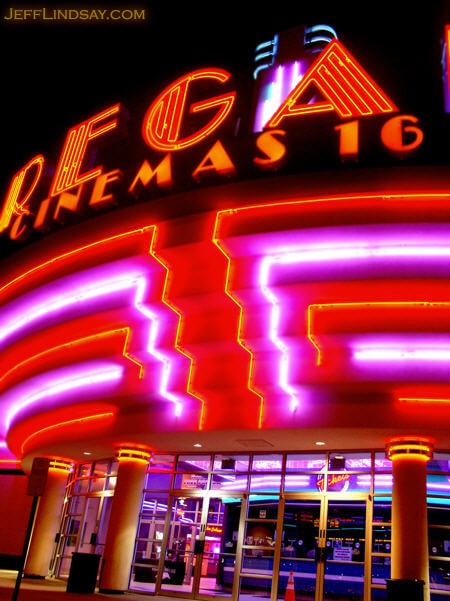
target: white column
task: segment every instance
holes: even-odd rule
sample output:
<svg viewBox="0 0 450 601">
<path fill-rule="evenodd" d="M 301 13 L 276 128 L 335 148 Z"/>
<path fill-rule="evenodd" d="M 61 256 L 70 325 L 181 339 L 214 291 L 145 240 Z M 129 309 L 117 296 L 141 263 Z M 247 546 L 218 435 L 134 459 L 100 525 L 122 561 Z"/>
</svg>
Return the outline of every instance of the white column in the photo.
<svg viewBox="0 0 450 601">
<path fill-rule="evenodd" d="M 391 580 L 421 580 L 425 581 L 424 594 L 424 600 L 429 599 L 429 580 L 428 535 L 426 482 L 427 461 L 432 458 L 432 446 L 429 441 L 410 437 L 392 439 L 387 446 L 387 457 L 392 460 L 393 478 L 392 503 L 392 536 L 391 559 Z"/>
<path fill-rule="evenodd" d="M 51 460 L 45 488 L 44 495 L 40 497 L 30 544 L 24 571 L 24 576 L 43 578 L 47 577 L 55 543 L 55 539 L 60 523 L 62 506 L 65 494 L 67 479 L 68 475 L 72 468 L 72 464 L 58 460 Z"/>
<path fill-rule="evenodd" d="M 129 449 L 121 448 L 117 455 L 119 465 L 116 484 L 103 556 L 103 563 L 100 586 L 100 592 L 108 592 L 119 593 L 125 591 L 128 587 L 129 576 L 133 554 L 139 515 L 147 467 L 150 456 L 150 452 L 140 449 Z"/>
</svg>

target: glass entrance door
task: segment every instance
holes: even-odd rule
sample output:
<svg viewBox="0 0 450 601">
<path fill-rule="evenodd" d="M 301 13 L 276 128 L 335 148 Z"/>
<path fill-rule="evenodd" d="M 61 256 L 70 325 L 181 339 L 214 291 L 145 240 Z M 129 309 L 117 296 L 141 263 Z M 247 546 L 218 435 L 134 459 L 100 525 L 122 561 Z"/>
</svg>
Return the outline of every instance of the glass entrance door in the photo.
<svg viewBox="0 0 450 601">
<path fill-rule="evenodd" d="M 328 499 L 327 508 L 325 549 L 324 560 L 323 601 L 329 601 L 338 599 L 344 601 L 364 601 L 364 595 L 366 520 L 366 500 L 356 500 Z"/>
<path fill-rule="evenodd" d="M 198 564 L 197 557 L 201 548 L 202 516 L 204 499 L 199 496 L 170 496 L 169 501 L 170 522 L 167 523 L 168 529 L 166 540 L 164 563 L 159 575 L 159 587 L 162 592 L 175 592 L 187 595 L 192 595 L 194 591 L 194 583 Z"/>
<path fill-rule="evenodd" d="M 280 558 L 278 574 L 277 593 L 277 601 L 364 601 L 365 589 L 365 576 L 367 572 L 365 543 L 366 539 L 366 527 L 367 499 L 362 495 L 352 497 L 331 494 L 327 496 L 287 498 L 279 508 L 283 513 Z"/>
<path fill-rule="evenodd" d="M 286 597 L 293 601 L 292 593 L 286 594 L 289 578 L 293 582 L 295 599 L 305 601 L 315 601 L 318 575 L 318 567 L 321 568 L 318 562 L 319 543 L 321 530 L 321 509 L 323 502 L 320 498 L 315 499 L 285 499 L 284 510 L 278 588 L 278 600 L 283 601 Z"/>
</svg>

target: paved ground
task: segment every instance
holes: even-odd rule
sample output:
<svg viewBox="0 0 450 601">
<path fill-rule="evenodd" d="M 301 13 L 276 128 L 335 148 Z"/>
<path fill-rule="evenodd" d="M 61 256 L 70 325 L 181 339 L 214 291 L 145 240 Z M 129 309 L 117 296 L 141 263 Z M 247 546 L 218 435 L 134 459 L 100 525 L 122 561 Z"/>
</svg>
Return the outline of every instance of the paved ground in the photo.
<svg viewBox="0 0 450 601">
<path fill-rule="evenodd" d="M 97 593 L 91 594 L 66 593 L 66 582 L 61 580 L 31 580 L 23 579 L 17 601 L 100 601 L 105 600 L 123 601 L 164 601 L 173 601 L 173 598 L 160 596 L 156 597 L 135 593 L 126 593 L 123 595 L 106 595 Z M 10 601 L 16 581 L 17 572 L 6 570 L 0 570 L 0 601 Z"/>
</svg>

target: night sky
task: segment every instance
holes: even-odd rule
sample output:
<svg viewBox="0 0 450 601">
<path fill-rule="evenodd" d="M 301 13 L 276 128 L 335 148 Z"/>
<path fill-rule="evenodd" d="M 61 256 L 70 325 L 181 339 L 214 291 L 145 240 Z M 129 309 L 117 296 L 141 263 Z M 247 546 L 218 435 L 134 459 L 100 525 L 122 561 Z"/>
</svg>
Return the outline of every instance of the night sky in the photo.
<svg viewBox="0 0 450 601">
<path fill-rule="evenodd" d="M 126 1 L 118 3 L 33 2 L 32 7 L 146 8 L 148 17 L 145 23 L 62 23 L 22 22 L 8 23 L 2 18 L 1 30 L 3 95 L 3 157 L 0 184 L 3 199 L 12 176 L 32 157 L 41 152 L 55 163 L 69 128 L 114 103 L 121 102 L 133 113 L 133 106 L 147 106 L 168 83 L 192 69 L 207 66 L 224 67 L 244 80 L 252 78 L 254 47 L 260 42 L 272 38 L 275 32 L 301 24 L 328 23 L 336 29 L 342 42 L 405 113 L 417 114 L 424 120 L 438 120 L 442 131 L 449 133 L 449 117 L 443 114 L 441 67 L 441 40 L 445 23 L 450 23 L 450 2 L 430 1 L 419 11 L 409 2 L 279 2 L 269 9 L 266 4 L 255 2 L 177 2 L 173 3 L 133 2 Z M 9 7 L 30 8 L 30 3 L 3 3 L 2 16 L 9 13 Z M 448 161 L 449 139 L 432 142 L 441 145 L 444 161 Z M 141 119 L 143 115 L 136 113 L 132 118 Z M 253 14 L 243 14 L 244 7 Z M 6 254 L 10 245 L 4 244 Z"/>
</svg>

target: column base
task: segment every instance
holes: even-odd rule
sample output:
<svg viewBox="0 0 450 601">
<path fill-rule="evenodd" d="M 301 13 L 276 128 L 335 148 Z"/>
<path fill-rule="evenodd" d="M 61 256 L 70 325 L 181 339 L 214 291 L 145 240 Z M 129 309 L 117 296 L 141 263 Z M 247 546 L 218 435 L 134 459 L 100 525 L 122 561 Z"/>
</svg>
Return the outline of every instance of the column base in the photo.
<svg viewBox="0 0 450 601">
<path fill-rule="evenodd" d="M 99 588 L 99 593 L 104 594 L 115 594 L 119 595 L 124 594 L 125 591 L 123 590 L 109 589 L 103 588 Z"/>
<path fill-rule="evenodd" d="M 396 579 L 386 579 L 387 587 L 387 601 L 398 601 L 401 599 L 406 599 L 409 601 L 424 601 L 424 580 Z"/>
</svg>

